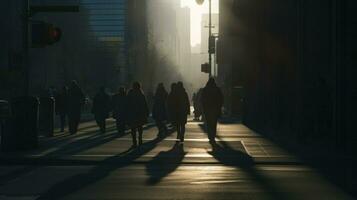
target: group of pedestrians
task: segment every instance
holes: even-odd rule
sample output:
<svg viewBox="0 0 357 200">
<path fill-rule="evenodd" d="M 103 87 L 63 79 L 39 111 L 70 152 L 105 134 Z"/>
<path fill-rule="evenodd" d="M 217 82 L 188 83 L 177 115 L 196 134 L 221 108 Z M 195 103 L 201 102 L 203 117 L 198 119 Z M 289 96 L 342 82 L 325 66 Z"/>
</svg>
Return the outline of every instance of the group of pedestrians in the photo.
<svg viewBox="0 0 357 200">
<path fill-rule="evenodd" d="M 84 106 L 85 100 L 85 96 L 82 90 L 76 81 L 72 81 L 69 87 L 65 86 L 55 95 L 55 108 L 56 112 L 60 117 L 60 126 L 61 132 L 63 132 L 65 127 L 66 119 L 66 115 L 68 118 L 68 126 L 70 134 L 74 134 L 77 133 L 79 122 L 80 124 L 81 112 L 81 108 L 83 104 Z"/>
<path fill-rule="evenodd" d="M 148 122 L 148 118 L 150 113 L 146 98 L 139 82 L 134 82 L 128 92 L 125 87 L 120 87 L 118 91 L 113 95 L 109 95 L 106 91 L 104 87 L 101 87 L 93 99 L 92 112 L 99 127 L 101 133 L 106 133 L 106 120 L 111 114 L 116 121 L 117 132 L 121 135 L 125 134 L 126 127 L 130 128 L 134 147 L 142 145 L 143 127 Z M 171 124 L 172 128 L 177 131 L 177 139 L 179 143 L 183 143 L 185 136 L 185 127 L 187 123 L 187 118 L 190 113 L 190 103 L 188 95 L 182 82 L 171 83 L 171 89 L 169 94 L 162 83 L 158 84 L 153 100 L 152 113 L 152 118 L 154 119 L 158 129 L 158 137 L 163 138 L 168 132 L 168 124 Z M 74 80 L 67 89 L 65 86 L 56 96 L 56 111 L 61 120 L 61 131 L 64 131 L 66 115 L 68 116 L 69 132 L 74 135 L 77 131 L 79 122 L 80 122 L 81 108 L 85 101 L 85 97 L 82 90 Z M 223 96 L 212 77 L 201 91 L 198 100 L 200 104 L 201 112 L 204 117 L 209 138 L 212 143 L 215 140 L 217 121 L 221 113 L 221 109 L 223 102 Z"/>
</svg>

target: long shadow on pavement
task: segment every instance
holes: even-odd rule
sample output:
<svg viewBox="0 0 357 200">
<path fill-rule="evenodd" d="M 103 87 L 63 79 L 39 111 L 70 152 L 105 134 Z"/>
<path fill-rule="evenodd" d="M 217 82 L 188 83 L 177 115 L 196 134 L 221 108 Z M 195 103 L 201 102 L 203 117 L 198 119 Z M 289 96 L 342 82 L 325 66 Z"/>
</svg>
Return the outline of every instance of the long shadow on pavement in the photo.
<svg viewBox="0 0 357 200">
<path fill-rule="evenodd" d="M 116 132 L 110 133 L 116 128 L 108 128 L 109 134 L 100 134 L 97 130 L 89 131 L 84 134 L 80 134 L 84 137 L 73 141 L 66 142 L 61 145 L 57 144 L 57 148 L 54 143 L 47 148 L 55 147 L 58 149 L 48 153 L 38 158 L 20 159 L 19 161 L 15 158 L 12 160 L 8 160 L 3 164 L 9 165 L 13 164 L 28 165 L 28 166 L 17 169 L 13 171 L 0 176 L 0 185 L 4 184 L 21 176 L 28 174 L 37 169 L 41 168 L 41 163 L 46 163 L 47 165 L 65 163 L 78 163 L 73 160 L 66 160 L 61 158 L 61 156 L 72 155 L 103 145 L 111 141 L 129 134 L 129 131 L 122 135 L 118 135 Z M 147 129 L 151 128 L 153 125 L 150 124 L 144 128 Z M 80 161 L 84 163 L 84 161 Z"/>
<path fill-rule="evenodd" d="M 234 167 L 241 170 L 246 173 L 250 177 L 251 177 L 253 181 L 259 185 L 269 197 L 269 198 L 273 200 L 280 199 L 290 199 L 278 189 L 271 180 L 265 176 L 255 169 L 255 163 L 253 158 L 245 152 L 237 150 L 233 148 L 226 142 L 217 136 L 220 141 L 212 145 L 212 151 L 207 152 L 210 154 L 218 161 L 224 165 Z M 201 129 L 206 133 L 204 124 L 200 124 Z"/>
<path fill-rule="evenodd" d="M 62 198 L 66 196 L 74 193 L 90 185 L 103 179 L 109 175 L 113 171 L 124 167 L 130 165 L 134 161 L 143 155 L 149 152 L 157 146 L 164 138 L 157 138 L 148 142 L 144 143 L 140 148 L 130 149 L 126 151 L 98 162 L 98 165 L 97 165 L 87 173 L 83 174 L 76 175 L 56 184 L 38 198 L 38 200 L 49 199 L 53 200 Z"/>
<path fill-rule="evenodd" d="M 147 173 L 149 176 L 149 178 L 146 183 L 149 185 L 154 185 L 158 183 L 165 177 L 176 170 L 184 158 L 186 154 L 186 152 L 184 152 L 184 149 L 182 144 L 177 143 L 168 151 L 162 151 L 156 156 L 148 163 L 146 165 L 146 169 Z"/>
</svg>

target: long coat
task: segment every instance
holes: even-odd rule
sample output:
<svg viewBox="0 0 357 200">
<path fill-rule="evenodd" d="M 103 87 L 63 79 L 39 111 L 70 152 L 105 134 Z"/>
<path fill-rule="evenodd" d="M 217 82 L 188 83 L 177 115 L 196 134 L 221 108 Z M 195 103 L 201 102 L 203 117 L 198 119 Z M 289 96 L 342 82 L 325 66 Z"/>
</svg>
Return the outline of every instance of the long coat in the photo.
<svg viewBox="0 0 357 200">
<path fill-rule="evenodd" d="M 203 89 L 201 97 L 201 101 L 203 109 L 203 111 L 206 117 L 218 118 L 221 114 L 221 110 L 223 103 L 223 95 L 221 91 L 217 86 L 213 85 L 208 85 Z"/>
<path fill-rule="evenodd" d="M 100 92 L 94 97 L 93 102 L 92 112 L 97 118 L 101 118 L 105 119 L 108 118 L 110 110 L 110 96 L 104 92 Z"/>
<path fill-rule="evenodd" d="M 169 96 L 168 97 L 168 107 L 170 120 L 175 123 L 182 124 L 182 123 L 186 124 L 187 122 L 187 117 L 190 113 L 190 104 L 189 100 L 188 95 L 184 89 L 177 89 L 177 90 L 170 92 Z"/>
<path fill-rule="evenodd" d="M 81 88 L 77 87 L 73 87 L 68 90 L 68 112 L 69 117 L 73 117 L 77 118 L 80 117 L 81 110 L 81 106 L 84 104 L 85 100 L 85 96 Z"/>
<path fill-rule="evenodd" d="M 67 114 L 68 110 L 68 91 L 61 91 L 60 93 L 55 96 L 55 108 L 56 114 L 60 115 L 64 115 Z"/>
<path fill-rule="evenodd" d="M 127 97 L 126 95 L 115 94 L 112 98 L 112 104 L 113 116 L 116 120 L 120 120 L 125 121 L 127 120 L 127 101 Z"/>
<path fill-rule="evenodd" d="M 149 111 L 146 99 L 142 91 L 140 90 L 131 89 L 128 93 L 127 97 L 128 107 L 127 118 L 128 116 L 128 122 L 129 126 L 134 127 L 141 126 L 147 123 L 147 119 L 149 115 Z"/>
<path fill-rule="evenodd" d="M 155 120 L 157 120 L 162 121 L 167 120 L 167 104 L 166 106 L 168 94 L 167 93 L 164 89 L 163 91 L 160 91 L 155 94 L 154 103 L 152 111 L 152 115 Z"/>
</svg>

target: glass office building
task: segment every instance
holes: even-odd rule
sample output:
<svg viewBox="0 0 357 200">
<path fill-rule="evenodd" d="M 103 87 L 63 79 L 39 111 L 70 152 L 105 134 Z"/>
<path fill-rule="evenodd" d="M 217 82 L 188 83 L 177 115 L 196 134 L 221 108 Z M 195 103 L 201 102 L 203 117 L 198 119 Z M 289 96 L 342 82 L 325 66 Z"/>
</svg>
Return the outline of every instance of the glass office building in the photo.
<svg viewBox="0 0 357 200">
<path fill-rule="evenodd" d="M 84 9 L 88 12 L 89 18 L 89 30 L 94 38 L 99 44 L 104 46 L 109 49 L 113 48 L 114 49 L 119 49 L 121 53 L 125 51 L 126 20 L 127 12 L 127 0 L 80 0 L 80 8 Z"/>
<path fill-rule="evenodd" d="M 127 82 L 128 72 L 128 44 L 127 40 L 128 14 L 128 2 L 131 0 L 32 0 L 30 5 L 50 5 L 48 6 L 58 5 L 79 6 L 79 12 L 71 13 L 41 13 L 33 17 L 36 20 L 48 21 L 63 29 L 63 36 L 60 42 L 53 46 L 49 47 L 48 51 L 34 50 L 41 53 L 42 55 L 51 53 L 56 55 L 49 55 L 47 61 L 36 62 L 36 58 L 34 61 L 38 69 L 38 76 L 40 76 L 41 66 L 48 71 L 49 76 L 42 85 L 52 84 L 57 85 L 72 79 L 76 79 L 88 85 L 88 89 L 95 88 L 94 81 L 98 84 L 105 85 L 114 89 L 119 85 Z M 57 80 L 50 84 L 51 80 Z"/>
</svg>

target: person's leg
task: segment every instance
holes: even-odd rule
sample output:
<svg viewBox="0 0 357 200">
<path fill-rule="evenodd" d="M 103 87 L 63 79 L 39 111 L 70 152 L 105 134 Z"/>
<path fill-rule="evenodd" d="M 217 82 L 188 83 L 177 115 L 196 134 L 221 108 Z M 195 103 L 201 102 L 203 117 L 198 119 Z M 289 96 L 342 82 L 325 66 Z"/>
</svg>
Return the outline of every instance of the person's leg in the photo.
<svg viewBox="0 0 357 200">
<path fill-rule="evenodd" d="M 212 140 L 213 142 L 214 137 L 213 136 L 213 121 L 212 117 L 206 115 L 205 118 L 207 131 L 208 137 L 211 143 Z"/>
<path fill-rule="evenodd" d="M 106 131 L 106 118 L 103 118 L 102 121 L 103 125 L 102 123 L 103 129 L 103 133 L 107 132 Z"/>
<path fill-rule="evenodd" d="M 71 115 L 68 115 L 69 130 L 70 134 L 75 134 L 75 115 L 73 114 L 69 114 Z"/>
<path fill-rule="evenodd" d="M 116 119 L 116 126 L 118 134 L 122 134 L 121 131 L 121 127 L 120 120 L 118 119 Z"/>
<path fill-rule="evenodd" d="M 217 130 L 218 118 L 216 117 L 214 118 L 212 124 L 213 122 L 212 127 L 212 136 L 215 141 L 215 139 L 217 134 Z"/>
<path fill-rule="evenodd" d="M 80 120 L 81 115 L 80 117 L 80 111 L 77 113 L 76 114 L 74 122 L 74 133 L 77 133 Z"/>
<path fill-rule="evenodd" d="M 162 130 L 160 120 L 155 120 L 157 128 L 158 128 L 158 135 L 160 138 L 162 134 Z"/>
<path fill-rule="evenodd" d="M 101 123 L 99 117 L 95 116 L 95 120 L 97 125 L 98 126 L 100 131 L 102 131 L 101 127 Z"/>
<path fill-rule="evenodd" d="M 175 123 L 176 127 L 175 125 L 177 133 L 177 141 L 179 141 L 181 136 L 181 128 L 179 123 Z"/>
<path fill-rule="evenodd" d="M 181 126 L 180 129 L 181 129 L 180 140 L 182 142 L 184 142 L 185 132 L 185 123 L 183 123 L 179 126 Z"/>
<path fill-rule="evenodd" d="M 64 114 L 60 114 L 60 124 L 61 132 L 64 132 L 65 124 L 66 115 Z"/>
<path fill-rule="evenodd" d="M 131 127 L 131 131 L 133 146 L 136 147 L 137 145 L 136 132 L 136 128 L 135 127 Z"/>
<path fill-rule="evenodd" d="M 125 124 L 123 120 L 117 120 L 118 125 L 117 126 L 118 132 L 120 135 L 124 135 L 125 133 Z"/>
<path fill-rule="evenodd" d="M 138 127 L 139 141 L 139 145 L 142 145 L 143 143 L 143 138 L 142 140 L 143 132 L 143 127 L 141 126 Z"/>
</svg>

